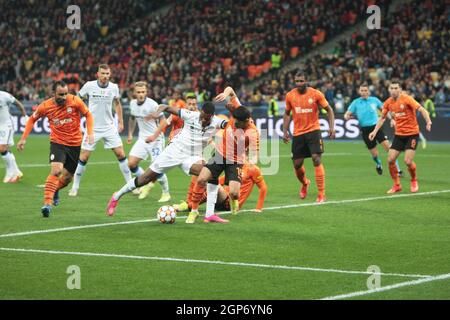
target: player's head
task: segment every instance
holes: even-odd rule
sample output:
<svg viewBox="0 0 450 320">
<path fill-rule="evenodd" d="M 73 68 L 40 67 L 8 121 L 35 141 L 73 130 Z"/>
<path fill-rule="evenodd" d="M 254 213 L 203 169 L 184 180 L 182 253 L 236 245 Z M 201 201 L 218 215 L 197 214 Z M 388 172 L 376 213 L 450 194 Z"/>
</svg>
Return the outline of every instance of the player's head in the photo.
<svg viewBox="0 0 450 320">
<path fill-rule="evenodd" d="M 52 88 L 53 89 L 55 102 L 59 105 L 63 105 L 65 104 L 68 93 L 68 88 L 67 84 L 63 81 L 57 81 L 53 83 Z"/>
<path fill-rule="evenodd" d="M 145 100 L 147 96 L 147 83 L 143 81 L 139 81 L 134 84 L 134 94 L 138 102 L 139 103 L 143 103 Z"/>
<path fill-rule="evenodd" d="M 297 71 L 294 77 L 294 80 L 296 88 L 300 91 L 303 92 L 307 89 L 307 80 L 305 72 L 301 70 L 300 70 L 298 71 Z"/>
<path fill-rule="evenodd" d="M 110 67 L 106 64 L 100 64 L 98 68 L 97 75 L 97 77 L 101 84 L 106 84 L 108 83 L 110 79 L 111 73 Z"/>
<path fill-rule="evenodd" d="M 398 98 L 401 92 L 401 85 L 399 80 L 397 79 L 392 79 L 389 86 L 389 92 L 391 97 L 395 99 Z"/>
<path fill-rule="evenodd" d="M 203 126 L 205 126 L 209 124 L 211 120 L 215 113 L 215 107 L 214 103 L 210 102 L 206 102 L 202 105 L 200 113 L 200 119 L 202 123 Z"/>
<path fill-rule="evenodd" d="M 242 106 L 237 107 L 232 113 L 232 115 L 235 120 L 235 124 L 236 128 L 242 129 L 246 129 L 250 123 L 251 115 L 248 109 Z"/>
<path fill-rule="evenodd" d="M 197 99 L 195 95 L 191 94 L 186 97 L 186 108 L 191 111 L 196 111 L 198 109 L 197 106 Z"/>
<path fill-rule="evenodd" d="M 368 98 L 370 94 L 369 87 L 367 83 L 362 83 L 359 88 L 359 92 L 360 96 L 364 99 L 366 99 Z"/>
</svg>

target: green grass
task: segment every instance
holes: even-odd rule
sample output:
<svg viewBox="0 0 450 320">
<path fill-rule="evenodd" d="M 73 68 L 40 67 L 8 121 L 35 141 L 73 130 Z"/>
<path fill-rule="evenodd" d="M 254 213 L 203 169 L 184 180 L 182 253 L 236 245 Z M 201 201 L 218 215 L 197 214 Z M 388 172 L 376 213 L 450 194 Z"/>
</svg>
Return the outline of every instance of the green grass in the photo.
<svg viewBox="0 0 450 320">
<path fill-rule="evenodd" d="M 329 201 L 386 197 L 382 199 L 268 210 L 260 214 L 245 212 L 232 219 L 228 225 L 203 224 L 200 219 L 195 225 L 186 225 L 181 217 L 174 225 L 162 225 L 157 221 L 0 238 L 0 248 L 18 248 L 132 256 L 172 258 L 364 271 L 371 265 L 378 265 L 383 273 L 438 275 L 450 273 L 450 192 L 391 198 L 384 193 L 392 185 L 386 167 L 383 176 L 377 175 L 372 161 L 362 142 L 327 142 L 323 161 L 326 171 L 327 197 Z M 316 299 L 368 289 L 366 283 L 369 275 L 190 262 L 6 251 L 0 250 L 0 299 Z M 48 137 L 30 137 L 24 153 L 14 153 L 26 177 L 16 185 L 1 184 L 0 234 L 155 218 L 161 189 L 157 186 L 146 200 L 138 200 L 132 193 L 122 198 L 115 217 L 107 217 L 104 213 L 109 196 L 125 183 L 113 155 L 100 147 L 92 155 L 77 198 L 68 198 L 66 189 L 61 192 L 61 206 L 54 208 L 50 219 L 42 218 L 40 212 L 43 194 L 42 186 L 48 173 Z M 418 149 L 416 160 L 421 193 L 450 189 L 450 144 L 430 144 L 426 150 Z M 314 182 L 305 201 L 298 200 L 299 184 L 291 167 L 289 146 L 280 144 L 280 168 L 278 174 L 265 177 L 269 190 L 265 208 L 314 202 L 317 194 Z M 450 299 L 450 278 L 363 296 L 356 299 Z M 189 180 L 178 168 L 168 173 L 173 201 L 184 199 Z M 68 290 L 66 268 L 75 264 L 81 268 L 81 290 Z M 419 279 L 413 277 L 381 276 L 381 286 Z M 255 189 L 244 209 L 252 209 L 256 205 L 257 193 Z M 306 163 L 307 175 L 314 180 L 312 165 L 310 159 Z M 409 194 L 409 178 L 403 178 L 404 196 Z"/>
</svg>

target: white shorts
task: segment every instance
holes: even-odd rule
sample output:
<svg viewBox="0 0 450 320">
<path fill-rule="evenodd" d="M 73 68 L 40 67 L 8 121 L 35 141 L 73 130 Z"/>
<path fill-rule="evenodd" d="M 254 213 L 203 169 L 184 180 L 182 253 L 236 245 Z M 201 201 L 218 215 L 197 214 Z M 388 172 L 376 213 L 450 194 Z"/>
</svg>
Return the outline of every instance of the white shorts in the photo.
<svg viewBox="0 0 450 320">
<path fill-rule="evenodd" d="M 0 145 L 4 145 L 13 146 L 14 144 L 13 135 L 14 137 L 14 131 L 13 127 L 9 126 L 4 126 L 0 125 Z"/>
<path fill-rule="evenodd" d="M 138 139 L 134 145 L 133 146 L 129 154 L 129 156 L 131 156 L 145 160 L 150 156 L 151 160 L 152 161 L 153 161 L 163 152 L 164 146 L 164 140 L 158 140 L 151 143 L 147 143 L 142 139 Z"/>
<path fill-rule="evenodd" d="M 161 174 L 175 167 L 179 167 L 188 175 L 193 164 L 200 161 L 205 160 L 200 156 L 194 156 L 189 153 L 182 151 L 176 148 L 174 144 L 169 144 L 150 166 L 151 170 L 156 173 Z"/>
<path fill-rule="evenodd" d="M 118 132 L 116 127 L 112 127 L 105 130 L 94 130 L 94 144 L 88 144 L 86 141 L 87 132 L 84 133 L 81 149 L 84 150 L 91 151 L 95 150 L 96 145 L 100 140 L 104 140 L 104 149 L 112 149 L 117 148 L 123 146 L 121 138 Z"/>
</svg>

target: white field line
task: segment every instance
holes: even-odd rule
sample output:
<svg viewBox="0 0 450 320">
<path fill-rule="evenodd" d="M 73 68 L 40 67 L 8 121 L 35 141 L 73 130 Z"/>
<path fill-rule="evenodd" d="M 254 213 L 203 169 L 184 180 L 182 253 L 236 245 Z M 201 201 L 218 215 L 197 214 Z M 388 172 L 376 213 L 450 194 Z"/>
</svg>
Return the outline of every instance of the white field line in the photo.
<svg viewBox="0 0 450 320">
<path fill-rule="evenodd" d="M 146 256 L 127 255 L 100 253 L 78 252 L 47 250 L 16 248 L 4 248 L 0 247 L 0 251 L 13 252 L 36 253 L 62 255 L 74 255 L 78 256 L 101 257 L 118 258 L 127 259 L 142 260 L 165 261 L 199 264 L 209 264 L 233 266 L 262 268 L 307 271 L 317 272 L 340 273 L 347 274 L 370 275 L 391 276 L 402 277 L 421 278 L 428 279 L 432 277 L 428 275 L 403 274 L 393 273 L 373 273 L 365 271 L 342 270 L 338 269 L 333 269 L 317 268 L 298 266 L 274 265 L 253 263 L 233 262 L 210 260 L 187 259 L 168 257 Z"/>
<path fill-rule="evenodd" d="M 335 204 L 344 204 L 369 201 L 394 199 L 408 197 L 423 196 L 444 193 L 449 193 L 450 189 L 448 190 L 432 191 L 428 192 L 405 194 L 394 195 L 375 197 L 364 198 L 333 201 L 329 201 L 319 204 L 315 202 L 309 203 L 304 203 L 289 205 L 264 208 L 264 211 L 292 208 L 311 206 L 321 206 Z M 127 221 L 106 223 L 86 225 L 39 230 L 27 231 L 14 233 L 2 234 L 1 233 L 0 238 L 14 237 L 57 232 L 94 228 L 121 225 L 133 224 L 151 222 L 160 221 L 157 219 L 145 219 L 141 220 L 133 220 Z M 251 212 L 254 210 L 252 209 L 239 210 L 240 213 L 245 212 Z M 183 219 L 187 216 L 178 216 L 177 219 Z M 224 212 L 220 214 L 228 214 L 231 212 Z"/>
<path fill-rule="evenodd" d="M 336 153 L 328 153 L 324 152 L 323 157 L 332 156 L 363 156 L 365 157 L 370 155 L 367 153 L 350 153 L 346 152 Z M 49 167 L 48 163 L 24 164 L 17 164 L 21 168 L 34 168 Z M 267 160 L 275 158 L 291 158 L 291 156 L 287 154 L 282 155 L 262 155 L 260 160 Z M 87 163 L 89 165 L 113 165 L 119 163 L 116 161 L 92 161 Z M 416 158 L 421 156 L 425 157 L 448 158 L 450 157 L 450 155 L 438 154 L 428 154 L 425 153 L 421 154 L 416 154 Z M 4 163 L 0 164 L 0 168 L 5 168 Z"/>
<path fill-rule="evenodd" d="M 403 287 L 413 286 L 429 282 L 443 280 L 450 279 L 450 273 L 445 274 L 434 276 L 427 278 L 410 281 L 404 282 L 374 289 L 363 291 L 359 291 L 346 294 L 339 295 L 326 297 L 320 300 L 334 300 L 350 298 L 354 297 L 363 296 L 375 293 L 387 291 Z"/>
</svg>

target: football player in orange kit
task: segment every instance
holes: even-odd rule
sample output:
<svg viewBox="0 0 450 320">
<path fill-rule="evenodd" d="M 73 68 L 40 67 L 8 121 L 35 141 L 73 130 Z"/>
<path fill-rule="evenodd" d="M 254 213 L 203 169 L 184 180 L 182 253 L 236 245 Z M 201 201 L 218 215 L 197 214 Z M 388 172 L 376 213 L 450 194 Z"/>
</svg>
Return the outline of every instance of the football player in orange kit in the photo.
<svg viewBox="0 0 450 320">
<path fill-rule="evenodd" d="M 18 150 L 22 151 L 25 146 L 26 140 L 37 120 L 42 117 L 47 117 L 49 121 L 51 130 L 50 139 L 50 155 L 49 160 L 51 164 L 51 171 L 47 178 L 45 185 L 44 198 L 44 205 L 41 209 L 42 217 L 49 217 L 52 208 L 52 204 L 59 205 L 59 196 L 58 191 L 68 185 L 71 181 L 77 167 L 83 137 L 80 127 L 81 115 L 86 116 L 87 135 L 86 139 L 88 144 L 94 144 L 93 125 L 93 118 L 88 108 L 79 97 L 69 94 L 67 85 L 62 81 L 58 81 L 53 84 L 54 97 L 47 100 L 41 103 L 31 117 L 27 121 L 25 130 L 17 146 Z"/>
</svg>

